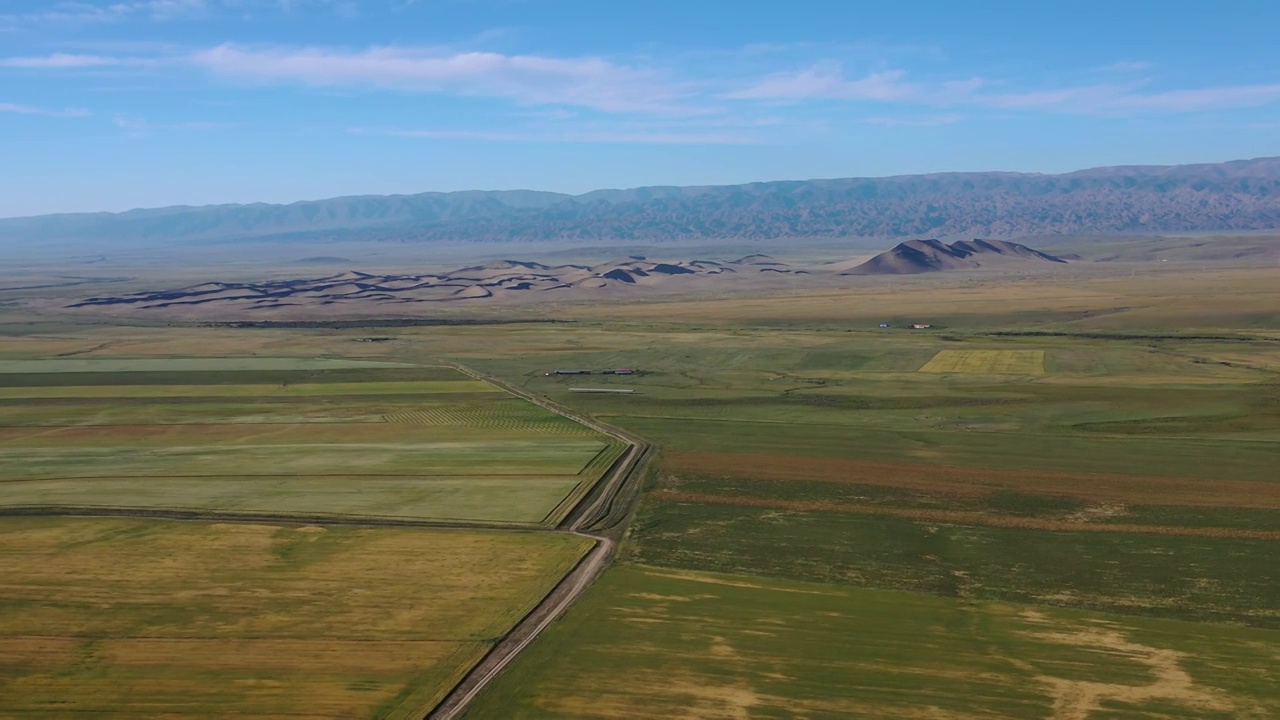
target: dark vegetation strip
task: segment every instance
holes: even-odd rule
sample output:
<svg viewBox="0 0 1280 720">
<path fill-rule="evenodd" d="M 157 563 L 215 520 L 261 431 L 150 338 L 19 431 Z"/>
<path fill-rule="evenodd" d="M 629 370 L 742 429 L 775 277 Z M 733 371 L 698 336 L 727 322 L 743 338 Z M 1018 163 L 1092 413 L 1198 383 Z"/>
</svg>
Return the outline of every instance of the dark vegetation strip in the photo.
<svg viewBox="0 0 1280 720">
<path fill-rule="evenodd" d="M 551 532 L 555 529 L 534 524 L 401 518 L 370 515 L 314 514 L 296 513 L 281 514 L 265 513 L 249 513 L 172 508 L 152 509 L 129 507 L 28 505 L 24 506 L 0 506 L 0 517 L 117 517 L 191 521 L 235 522 L 264 524 L 389 527 L 515 530 L 531 532 Z"/>
<path fill-rule="evenodd" d="M 411 399 L 418 403 L 425 399 L 435 398 L 434 402 L 422 403 L 437 405 L 445 401 L 452 403 L 471 402 L 493 400 L 498 393 L 493 391 L 471 391 L 453 392 L 428 391 L 417 393 L 413 392 L 309 395 L 276 395 L 265 397 L 229 394 L 217 395 L 188 395 L 164 397 L 158 396 L 108 396 L 2 398 L 0 406 L 21 405 L 97 405 L 118 406 L 122 404 L 162 405 L 174 405 L 208 403 L 242 404 L 249 405 L 302 404 L 315 405 L 319 402 L 334 404 L 340 403 L 357 404 L 383 403 L 400 405 Z"/>
<path fill-rule="evenodd" d="M 491 319 L 477 318 L 385 318 L 383 319 L 361 319 L 317 321 L 252 321 L 208 322 L 194 324 L 200 327 L 266 329 L 344 329 L 455 326 L 480 326 L 526 324 L 552 324 L 573 323 L 573 320 L 541 318 L 495 318 Z"/>
<path fill-rule="evenodd" d="M 331 369 L 186 371 L 137 371 L 91 372 L 0 373 L 0 387 L 68 387 L 138 385 L 267 385 L 464 380 L 465 376 L 449 368 L 417 367 L 397 368 L 353 368 Z"/>
<path fill-rule="evenodd" d="M 857 503 L 843 503 L 824 501 L 785 500 L 774 498 L 708 494 L 671 490 L 659 492 L 659 498 L 665 501 L 742 506 L 805 512 L 833 512 L 892 516 L 913 520 L 965 525 L 1027 529 L 1056 532 L 1088 532 L 1133 533 L 1190 537 L 1227 538 L 1280 541 L 1280 531 L 1222 528 L 1076 522 L 1039 518 L 988 514 L 983 512 L 916 508 L 899 508 Z"/>
<path fill-rule="evenodd" d="M 1280 338 L 1250 335 L 1221 335 L 1126 333 L 1073 332 L 1057 331 L 992 331 L 976 334 L 980 336 L 1009 337 L 1058 337 L 1100 340 L 1135 341 L 1198 341 L 1221 342 L 1254 342 L 1275 343 L 1280 342 Z"/>
<path fill-rule="evenodd" d="M 628 547 L 630 560 L 648 565 L 927 593 L 963 599 L 986 599 L 1216 622 L 1232 622 L 1264 627 L 1280 627 L 1280 577 L 1275 562 L 1275 541 L 1227 537 L 1196 537 L 1117 532 L 1048 532 L 1032 528 L 965 525 L 917 520 L 893 515 L 789 510 L 783 508 L 667 501 L 661 493 L 649 497 L 637 515 Z"/>
</svg>

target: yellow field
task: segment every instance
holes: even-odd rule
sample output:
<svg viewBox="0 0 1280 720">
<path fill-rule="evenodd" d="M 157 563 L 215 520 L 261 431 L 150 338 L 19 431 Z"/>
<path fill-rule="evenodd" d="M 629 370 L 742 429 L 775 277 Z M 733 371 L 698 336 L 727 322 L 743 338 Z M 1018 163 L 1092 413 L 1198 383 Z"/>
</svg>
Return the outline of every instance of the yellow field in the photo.
<svg viewBox="0 0 1280 720">
<path fill-rule="evenodd" d="M 920 372 L 931 373 L 974 373 L 1044 375 L 1044 350 L 941 350 L 930 361 L 920 368 Z"/>
<path fill-rule="evenodd" d="M 577 562 L 591 542 L 566 534 L 334 527 L 327 528 L 114 519 L 9 518 L 0 527 L 0 717 L 52 716 L 175 717 L 419 717 Z"/>
</svg>

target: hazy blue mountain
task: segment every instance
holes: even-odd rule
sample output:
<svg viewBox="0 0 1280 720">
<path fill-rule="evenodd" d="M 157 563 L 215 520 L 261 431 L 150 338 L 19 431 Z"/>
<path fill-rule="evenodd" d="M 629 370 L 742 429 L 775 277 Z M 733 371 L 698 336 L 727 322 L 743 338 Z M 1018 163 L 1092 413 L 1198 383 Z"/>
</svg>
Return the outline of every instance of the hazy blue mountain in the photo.
<svg viewBox="0 0 1280 720">
<path fill-rule="evenodd" d="M 595 191 L 576 196 L 538 191 L 476 191 L 387 196 L 355 196 L 280 205 L 260 204 L 148 209 L 118 213 L 65 214 L 0 220 L 0 242 L 83 241 L 160 241 L 178 243 L 221 240 L 276 239 L 350 239 L 460 242 L 570 240 L 764 239 L 794 237 L 1009 236 L 1122 232 L 1158 232 L 1273 229 L 1280 226 L 1280 157 L 1203 165 L 1106 167 L 1056 175 L 991 172 L 753 183 L 733 186 L 659 187 Z"/>
</svg>

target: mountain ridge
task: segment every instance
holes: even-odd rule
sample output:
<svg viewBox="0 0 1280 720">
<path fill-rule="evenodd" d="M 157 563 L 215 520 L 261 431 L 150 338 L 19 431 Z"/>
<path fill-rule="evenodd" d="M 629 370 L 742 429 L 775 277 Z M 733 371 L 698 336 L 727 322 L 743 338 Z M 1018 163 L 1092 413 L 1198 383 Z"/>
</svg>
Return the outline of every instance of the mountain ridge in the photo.
<svg viewBox="0 0 1280 720">
<path fill-rule="evenodd" d="M 356 195 L 283 204 L 252 203 L 136 209 L 120 213 L 76 213 L 0 219 L 0 241 L 95 241 L 160 240 L 177 243 L 222 240 L 392 240 L 430 242 L 743 239 L 752 240 L 797 237 L 1000 237 L 1094 233 L 1260 230 L 1280 228 L 1280 158 L 1261 158 L 1213 164 L 1099 167 L 1060 174 L 993 172 L 938 173 L 884 177 L 769 181 L 735 185 L 665 186 L 597 190 L 577 195 L 530 190 L 434 192 L 405 195 Z"/>
</svg>

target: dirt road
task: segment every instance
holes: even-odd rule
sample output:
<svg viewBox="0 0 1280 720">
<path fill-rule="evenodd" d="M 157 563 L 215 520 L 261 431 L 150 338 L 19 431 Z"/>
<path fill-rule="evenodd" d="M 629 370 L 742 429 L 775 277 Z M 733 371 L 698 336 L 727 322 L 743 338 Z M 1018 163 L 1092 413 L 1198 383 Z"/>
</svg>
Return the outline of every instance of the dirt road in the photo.
<svg viewBox="0 0 1280 720">
<path fill-rule="evenodd" d="M 559 530 L 595 540 L 595 547 L 507 636 L 500 640 L 457 686 L 426 716 L 426 720 L 452 720 L 462 717 L 473 700 L 550 625 L 570 608 L 608 567 L 616 546 L 613 540 L 604 534 L 626 515 L 624 488 L 640 481 L 640 475 L 652 449 L 644 440 L 607 425 L 518 387 L 456 364 L 456 369 L 477 379 L 495 384 L 522 398 L 628 444 L 629 448 L 591 494 L 568 515 Z"/>
</svg>

